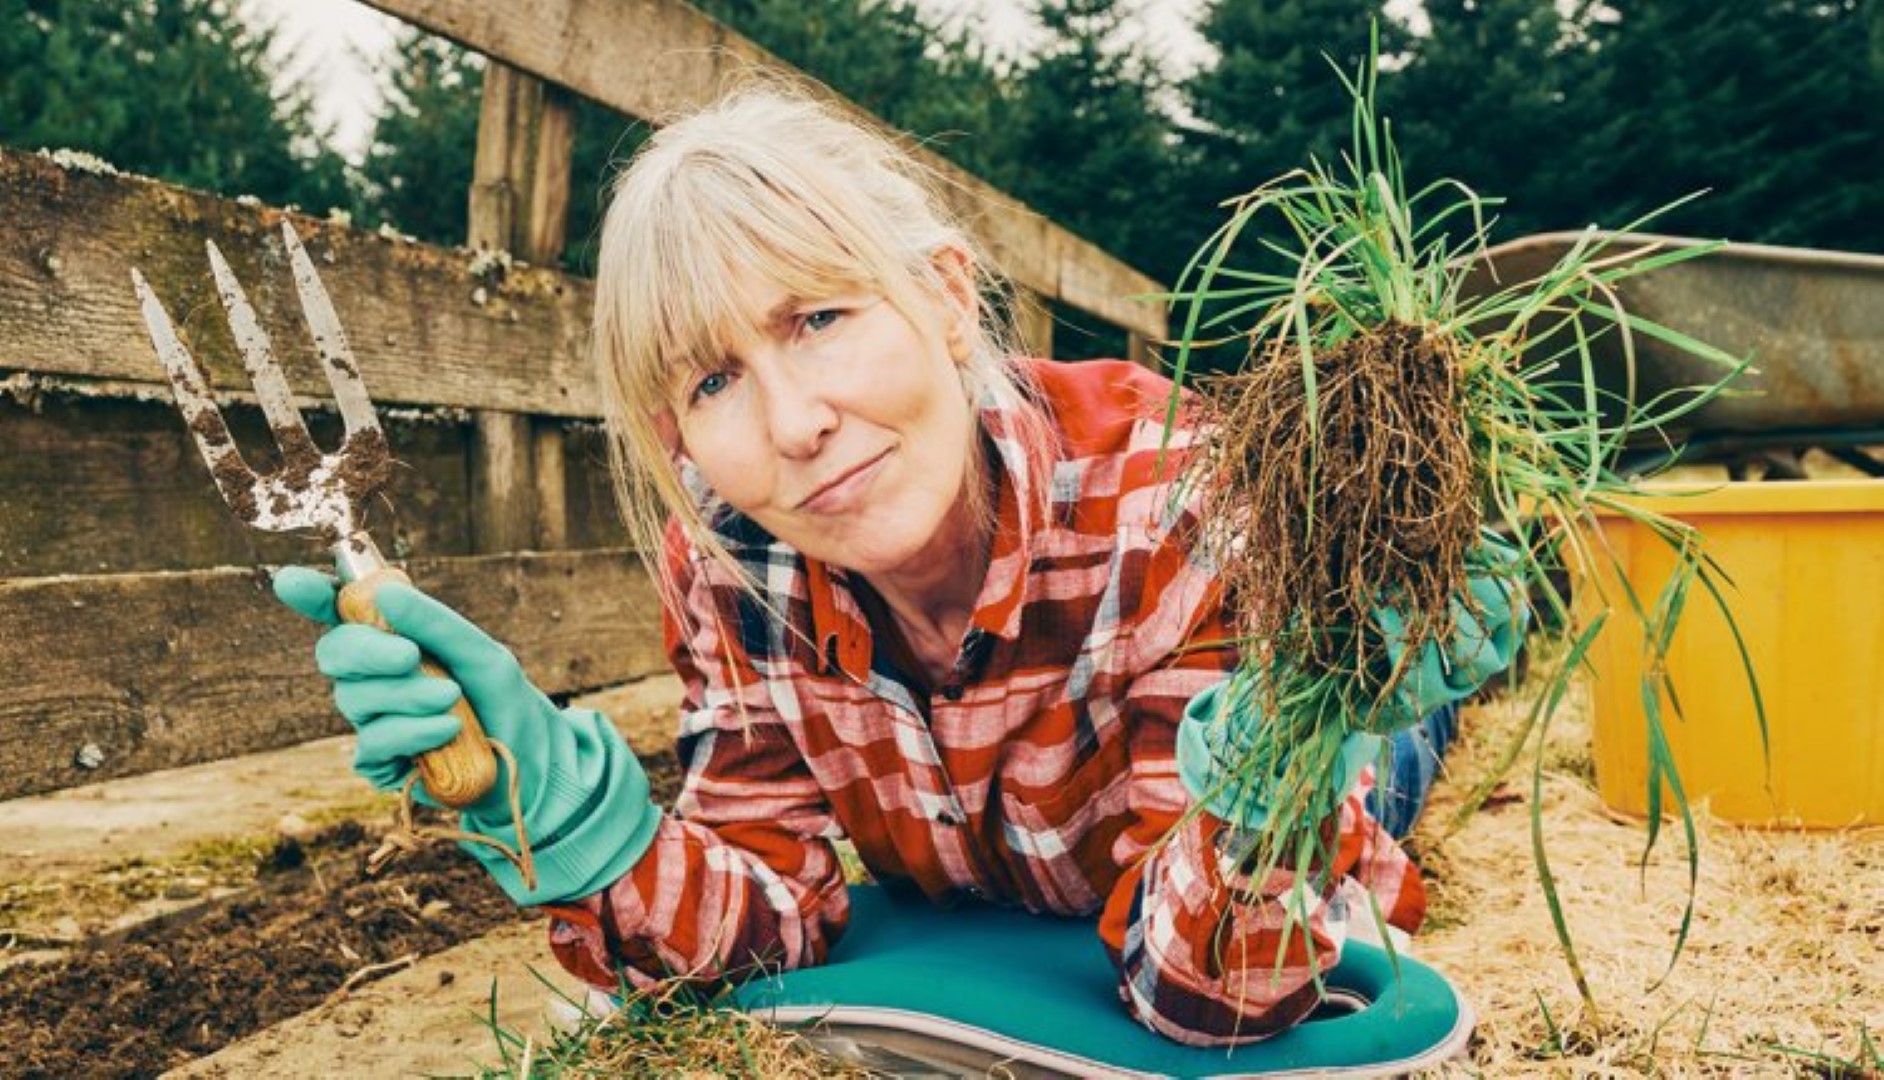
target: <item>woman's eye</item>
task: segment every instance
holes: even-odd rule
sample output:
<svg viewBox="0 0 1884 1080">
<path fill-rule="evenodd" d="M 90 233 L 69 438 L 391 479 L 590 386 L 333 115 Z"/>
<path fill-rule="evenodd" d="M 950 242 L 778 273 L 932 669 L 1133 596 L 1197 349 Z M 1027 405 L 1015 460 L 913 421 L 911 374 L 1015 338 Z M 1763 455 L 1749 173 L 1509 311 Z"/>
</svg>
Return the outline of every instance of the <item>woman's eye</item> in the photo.
<svg viewBox="0 0 1884 1080">
<path fill-rule="evenodd" d="M 803 324 L 806 329 L 815 333 L 827 329 L 839 319 L 841 313 L 835 309 L 818 309 L 803 316 Z"/>
<path fill-rule="evenodd" d="M 726 372 L 709 372 L 701 377 L 696 383 L 690 398 L 695 402 L 716 396 L 725 390 L 731 379 Z"/>
</svg>

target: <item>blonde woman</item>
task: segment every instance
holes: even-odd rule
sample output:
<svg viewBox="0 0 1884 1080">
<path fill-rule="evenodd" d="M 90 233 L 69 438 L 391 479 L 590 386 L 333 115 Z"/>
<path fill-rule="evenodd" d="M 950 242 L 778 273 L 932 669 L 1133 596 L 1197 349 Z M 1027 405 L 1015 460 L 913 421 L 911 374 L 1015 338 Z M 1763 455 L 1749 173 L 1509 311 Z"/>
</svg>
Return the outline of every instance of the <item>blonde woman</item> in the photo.
<svg viewBox="0 0 1884 1080">
<path fill-rule="evenodd" d="M 1194 434 L 1183 420 L 1165 440 L 1168 381 L 1127 363 L 1054 364 L 1018 358 L 998 317 L 987 261 L 949 216 L 921 169 L 890 142 L 810 102 L 764 90 L 741 93 L 657 133 L 616 183 L 602 235 L 595 318 L 596 352 L 624 513 L 661 588 L 669 652 L 685 687 L 678 746 L 686 780 L 671 813 L 655 808 L 636 759 L 599 714 L 552 706 L 501 647 L 423 593 L 389 586 L 380 604 L 396 634 L 346 624 L 327 631 L 316 653 L 359 737 L 359 771 L 382 788 L 402 783 L 415 755 L 448 742 L 459 726 L 445 711 L 462 693 L 515 758 L 523 821 L 514 821 L 504 784 L 463 814 L 464 828 L 514 845 L 520 824 L 536 850 L 536 888 L 490 848 L 469 846 L 517 902 L 550 910 L 552 950 L 570 970 L 602 988 L 683 973 L 704 979 L 820 964 L 846 928 L 849 904 L 835 844 L 846 838 L 879 883 L 945 904 L 989 903 L 1098 920 L 1095 944 L 1114 960 L 1123 1007 L 1172 1040 L 1203 1045 L 1261 1038 L 1299 1020 L 1315 1005 L 1314 967 L 1332 964 L 1353 921 L 1371 923 L 1367 893 L 1392 926 L 1413 931 L 1425 907 L 1418 873 L 1363 804 L 1373 771 L 1364 767 L 1337 822 L 1339 859 L 1312 919 L 1314 961 L 1297 931 L 1284 952 L 1282 908 L 1219 856 L 1240 812 L 1211 804 L 1213 761 L 1177 751 L 1186 705 L 1233 667 L 1219 589 L 1189 544 L 1198 524 L 1171 484 Z M 333 582 L 308 570 L 283 570 L 276 589 L 292 607 L 331 623 Z M 446 664 L 451 681 L 417 673 L 420 646 Z"/>
</svg>

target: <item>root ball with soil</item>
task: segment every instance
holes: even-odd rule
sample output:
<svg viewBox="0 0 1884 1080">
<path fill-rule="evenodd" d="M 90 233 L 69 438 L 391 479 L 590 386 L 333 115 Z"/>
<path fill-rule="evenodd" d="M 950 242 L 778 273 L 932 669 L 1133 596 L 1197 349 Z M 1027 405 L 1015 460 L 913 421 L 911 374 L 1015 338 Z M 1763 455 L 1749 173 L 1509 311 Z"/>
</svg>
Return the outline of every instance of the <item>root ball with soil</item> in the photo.
<svg viewBox="0 0 1884 1080">
<path fill-rule="evenodd" d="M 1197 475 L 1208 519 L 1234 532 L 1233 555 L 1222 563 L 1226 592 L 1253 602 L 1236 605 L 1244 640 L 1286 645 L 1300 667 L 1355 673 L 1375 698 L 1389 692 L 1400 676 L 1387 665 L 1372 613 L 1388 603 L 1400 614 L 1407 643 L 1431 641 L 1449 633 L 1453 599 L 1464 590 L 1465 556 L 1480 528 L 1481 465 L 1474 459 L 1462 406 L 1454 345 L 1416 325 L 1392 321 L 1314 353 L 1285 338 L 1258 345 L 1244 371 L 1207 381 L 1202 389 L 1214 439 Z"/>
</svg>

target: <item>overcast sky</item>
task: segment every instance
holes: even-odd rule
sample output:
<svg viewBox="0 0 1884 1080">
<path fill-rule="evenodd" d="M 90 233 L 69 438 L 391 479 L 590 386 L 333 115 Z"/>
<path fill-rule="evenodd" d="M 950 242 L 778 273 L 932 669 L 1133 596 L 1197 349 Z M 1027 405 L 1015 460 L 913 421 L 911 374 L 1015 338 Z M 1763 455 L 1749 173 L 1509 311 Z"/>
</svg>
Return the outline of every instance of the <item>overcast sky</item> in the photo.
<svg viewBox="0 0 1884 1080">
<path fill-rule="evenodd" d="M 313 83 L 318 119 L 334 129 L 340 151 L 356 160 L 365 147 L 378 94 L 370 63 L 389 48 L 399 21 L 353 0 L 249 0 L 252 10 L 281 27 L 283 44 L 293 49 L 298 62 L 289 76 Z M 1195 63 L 1204 48 L 1191 28 L 1200 0 L 1137 0 L 1146 15 L 1138 20 L 1149 43 L 1176 71 Z M 919 0 L 923 7 L 945 20 L 970 20 L 996 44 L 1017 49 L 1025 44 L 1032 29 L 1025 0 Z"/>
</svg>

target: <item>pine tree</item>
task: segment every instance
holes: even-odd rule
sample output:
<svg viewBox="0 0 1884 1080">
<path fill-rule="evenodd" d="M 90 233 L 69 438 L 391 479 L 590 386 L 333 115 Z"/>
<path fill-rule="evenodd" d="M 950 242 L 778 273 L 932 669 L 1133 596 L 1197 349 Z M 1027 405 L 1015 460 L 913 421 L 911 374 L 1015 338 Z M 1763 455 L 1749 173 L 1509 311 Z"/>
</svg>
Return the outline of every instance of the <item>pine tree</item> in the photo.
<svg viewBox="0 0 1884 1080">
<path fill-rule="evenodd" d="M 482 59 L 451 43 L 407 26 L 378 72 L 385 92 L 361 168 L 368 184 L 373 220 L 384 221 L 427 242 L 445 245 L 463 244 L 468 230 L 468 202 L 473 173 L 482 84 Z"/>
<path fill-rule="evenodd" d="M 1156 104 L 1166 85 L 1154 61 L 1129 34 L 1133 6 L 1125 0 L 1034 0 L 1031 13 L 1046 35 L 1043 45 L 1019 61 L 1013 74 L 1013 116 L 1005 131 L 1013 166 L 1006 170 L 1006 190 L 1054 222 L 1154 277 L 1176 273 L 1185 252 L 1185 240 L 1170 236 L 1161 221 L 1174 184 L 1170 166 L 1170 123 Z M 1125 354 L 1124 333 L 1078 311 L 1056 309 L 1055 354 L 1062 358 Z"/>
<path fill-rule="evenodd" d="M 945 29 L 911 0 L 828 0 L 808 5 L 796 0 L 703 0 L 698 6 L 800 70 L 821 81 L 888 123 L 928 142 L 933 149 L 999 187 L 1012 167 L 1003 132 L 1008 105 L 998 59 L 964 28 Z"/>
<path fill-rule="evenodd" d="M 1021 160 L 1012 192 L 1059 224 L 1152 273 L 1175 272 L 1179 246 L 1157 224 L 1158 209 L 1170 195 L 1169 123 L 1156 103 L 1165 86 L 1155 64 L 1142 47 L 1125 37 L 1132 11 L 1124 0 L 1035 0 L 1032 13 L 1049 36 L 1042 49 L 1021 61 L 1015 74 L 1016 100 L 1011 128 L 1012 150 Z"/>
<path fill-rule="evenodd" d="M 1594 54 L 1587 35 L 1588 6 L 1563 12 L 1555 0 L 1426 0 L 1427 32 L 1413 42 L 1407 64 L 1395 77 L 1387 109 L 1414 190 L 1440 177 L 1459 181 L 1484 196 L 1502 198 L 1495 235 L 1500 238 L 1588 225 L 1592 210 L 1581 154 L 1603 107 Z"/>
<path fill-rule="evenodd" d="M 20 148 L 63 147 L 91 152 L 124 169 L 227 195 L 251 194 L 273 204 L 298 204 L 314 212 L 354 205 L 343 162 L 313 123 L 310 99 L 304 90 L 276 91 L 276 31 L 237 17 L 240 12 L 221 0 L 0 0 L 0 141 Z"/>
<path fill-rule="evenodd" d="M 1310 156 L 1331 161 L 1347 145 L 1351 100 L 1340 75 L 1352 76 L 1368 54 L 1371 28 L 1378 22 L 1389 34 L 1382 51 L 1393 51 L 1392 27 L 1379 0 L 1214 0 L 1205 9 L 1199 30 L 1216 54 L 1215 60 L 1184 83 L 1184 94 L 1193 122 L 1187 132 L 1193 197 L 1210 204 L 1242 193 L 1307 162 Z"/>
<path fill-rule="evenodd" d="M 1772 243 L 1884 251 L 1884 192 L 1874 180 L 1884 168 L 1884 77 L 1871 57 L 1870 36 L 1876 18 L 1860 0 L 1807 4 L 1778 0 L 1722 5 L 1692 0 L 1614 0 L 1612 20 L 1595 24 L 1608 116 L 1583 157 L 1592 198 L 1616 224 L 1690 191 L 1709 193 L 1657 225 L 1660 230 Z"/>
</svg>

